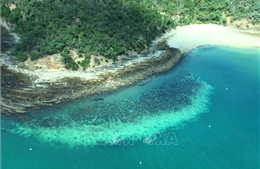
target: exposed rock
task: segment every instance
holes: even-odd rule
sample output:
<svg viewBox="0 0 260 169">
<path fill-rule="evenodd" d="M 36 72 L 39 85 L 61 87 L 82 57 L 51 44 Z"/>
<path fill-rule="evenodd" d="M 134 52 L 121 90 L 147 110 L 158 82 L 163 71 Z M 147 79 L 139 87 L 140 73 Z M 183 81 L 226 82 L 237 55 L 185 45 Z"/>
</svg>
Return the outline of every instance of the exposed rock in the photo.
<svg viewBox="0 0 260 169">
<path fill-rule="evenodd" d="M 1 80 L 2 90 L 1 113 L 10 114 L 16 114 L 25 113 L 32 109 L 36 109 L 45 106 L 52 106 L 59 103 L 93 95 L 116 90 L 120 88 L 132 85 L 142 80 L 159 73 L 165 72 L 175 66 L 182 58 L 182 53 L 177 49 L 171 49 L 163 46 L 159 53 L 154 49 L 146 54 L 153 55 L 143 61 L 128 65 L 122 61 L 122 66 L 118 70 L 118 66 L 114 66 L 117 71 L 104 71 L 105 73 L 101 74 L 96 78 L 88 80 L 77 77 L 71 78 L 66 77 L 52 82 L 47 81 L 45 82 L 36 80 L 39 77 L 29 76 L 25 74 L 11 70 L 6 66 L 1 67 L 1 74 L 2 82 Z"/>
<path fill-rule="evenodd" d="M 0 28 L 1 32 L 1 52 L 3 52 L 7 51 L 11 49 L 14 43 L 14 39 L 13 36 L 12 36 L 9 34 L 7 29 L 1 25 L 1 30 Z"/>
</svg>

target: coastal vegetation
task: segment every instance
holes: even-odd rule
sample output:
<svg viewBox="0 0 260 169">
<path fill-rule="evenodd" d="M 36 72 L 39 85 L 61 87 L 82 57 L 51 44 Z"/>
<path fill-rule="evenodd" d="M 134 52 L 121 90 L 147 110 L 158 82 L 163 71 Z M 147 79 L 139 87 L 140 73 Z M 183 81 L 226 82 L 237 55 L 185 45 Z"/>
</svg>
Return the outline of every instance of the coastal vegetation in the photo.
<svg viewBox="0 0 260 169">
<path fill-rule="evenodd" d="M 18 33 L 20 37 L 20 42 L 15 44 L 14 49 L 14 54 L 19 61 L 25 61 L 29 56 L 32 61 L 48 55 L 59 53 L 62 55 L 64 63 L 67 69 L 76 70 L 80 67 L 87 68 L 90 62 L 91 56 L 102 56 L 117 62 L 117 56 L 122 55 L 127 55 L 129 51 L 134 51 L 140 53 L 149 47 L 152 41 L 168 29 L 192 23 L 212 23 L 226 25 L 228 16 L 232 20 L 247 19 L 250 23 L 255 24 L 260 23 L 260 2 L 253 0 L 244 0 L 240 1 L 232 0 L 184 0 L 186 1 L 177 0 L 76 0 L 2 0 L 1 7 L 1 17 L 9 23 L 12 31 Z M 79 56 L 83 58 L 81 61 L 75 62 L 72 55 L 72 51 L 76 51 Z M 95 62 L 99 63 L 97 59 Z"/>
</svg>

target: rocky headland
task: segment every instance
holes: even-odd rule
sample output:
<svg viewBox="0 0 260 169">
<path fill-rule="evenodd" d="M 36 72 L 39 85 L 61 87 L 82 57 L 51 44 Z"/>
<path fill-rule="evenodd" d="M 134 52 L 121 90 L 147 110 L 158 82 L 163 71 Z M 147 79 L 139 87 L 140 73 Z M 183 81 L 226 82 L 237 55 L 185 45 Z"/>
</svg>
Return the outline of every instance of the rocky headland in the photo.
<svg viewBox="0 0 260 169">
<path fill-rule="evenodd" d="M 199 25 L 190 25 L 170 30 L 162 36 L 155 40 L 149 49 L 140 54 L 132 52 L 127 56 L 123 56 L 119 57 L 119 61 L 114 63 L 104 62 L 97 65 L 92 61 L 88 70 L 72 71 L 65 70 L 59 55 L 46 57 L 35 61 L 28 60 L 23 63 L 16 61 L 12 55 L 12 45 L 17 39 L 16 35 L 10 36 L 7 31 L 2 31 L 2 37 L 1 70 L 1 84 L 2 88 L 1 92 L 1 113 L 8 114 L 16 114 L 25 113 L 32 109 L 36 109 L 46 106 L 52 106 L 61 103 L 65 103 L 69 101 L 85 97 L 90 97 L 95 95 L 113 91 L 135 84 L 149 77 L 172 69 L 182 58 L 184 54 L 197 47 L 207 45 L 213 45 L 228 46 L 242 48 L 260 48 L 259 39 L 259 32 L 250 30 L 244 30 L 228 27 L 210 24 L 203 24 Z"/>
<path fill-rule="evenodd" d="M 94 95 L 112 91 L 135 84 L 149 77 L 166 71 L 172 68 L 181 60 L 183 54 L 179 49 L 171 48 L 163 41 L 160 43 L 156 43 L 150 50 L 138 55 L 132 55 L 131 57 L 120 59 L 119 61 L 108 66 L 100 67 L 87 72 L 82 71 L 78 72 L 75 72 L 63 70 L 33 70 L 29 64 L 16 62 L 9 53 L 10 49 L 6 49 L 6 51 L 2 53 L 1 68 L 1 84 L 2 88 L 1 99 L 1 113 L 8 114 L 16 114 L 25 113 L 33 109 L 37 109 L 46 106 L 52 106 L 56 104 L 63 103 L 73 100 L 85 97 L 89 97 Z"/>
</svg>

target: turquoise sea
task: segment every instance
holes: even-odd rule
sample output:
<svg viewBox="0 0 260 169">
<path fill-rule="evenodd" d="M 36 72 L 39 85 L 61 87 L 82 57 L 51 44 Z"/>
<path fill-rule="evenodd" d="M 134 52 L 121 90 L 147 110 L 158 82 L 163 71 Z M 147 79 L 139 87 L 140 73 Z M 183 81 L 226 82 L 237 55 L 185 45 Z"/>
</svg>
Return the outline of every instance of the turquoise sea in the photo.
<svg viewBox="0 0 260 169">
<path fill-rule="evenodd" d="M 166 73 L 148 79 L 134 86 L 115 92 L 90 98 L 83 99 L 53 107 L 34 111 L 26 115 L 27 121 L 20 121 L 12 117 L 1 116 L 1 161 L 3 169 L 258 169 L 260 157 L 259 146 L 259 125 L 260 121 L 259 112 L 259 49 L 243 49 L 215 46 L 198 47 L 188 53 L 176 68 Z"/>
</svg>

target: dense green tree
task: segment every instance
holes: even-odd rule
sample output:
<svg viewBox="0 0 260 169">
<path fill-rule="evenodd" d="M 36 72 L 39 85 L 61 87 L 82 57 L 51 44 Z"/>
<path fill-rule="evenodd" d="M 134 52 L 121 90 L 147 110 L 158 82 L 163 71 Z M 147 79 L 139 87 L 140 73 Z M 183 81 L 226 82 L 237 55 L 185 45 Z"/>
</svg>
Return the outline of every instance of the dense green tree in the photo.
<svg viewBox="0 0 260 169">
<path fill-rule="evenodd" d="M 184 25 L 192 23 L 211 23 L 226 24 L 226 20 L 223 17 L 223 13 L 235 19 L 247 18 L 252 23 L 260 23 L 260 4 L 258 1 L 250 0 L 237 1 L 233 0 L 156 0 L 55 0 L 22 0 L 16 1 L 2 0 L 1 7 L 1 16 L 13 26 L 15 32 L 19 34 L 21 38 L 20 42 L 15 45 L 16 56 L 20 60 L 25 60 L 28 54 L 32 60 L 48 55 L 56 53 L 61 53 L 65 64 L 68 69 L 77 70 L 78 64 L 85 68 L 89 62 L 89 55 L 102 55 L 110 59 L 117 60 L 117 56 L 126 54 L 130 49 L 141 53 L 145 48 L 151 44 L 152 40 L 163 33 L 168 29 L 180 25 Z M 76 64 L 71 57 L 69 51 L 76 49 L 79 55 L 86 58 L 80 63 Z M 16 8 L 11 11 L 8 6 L 15 2 Z"/>
</svg>

